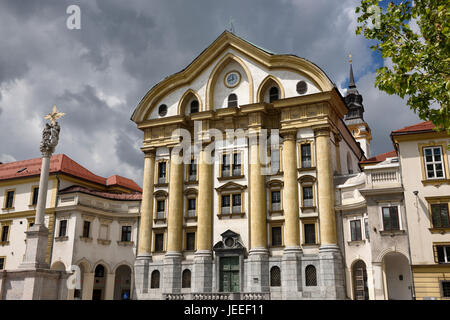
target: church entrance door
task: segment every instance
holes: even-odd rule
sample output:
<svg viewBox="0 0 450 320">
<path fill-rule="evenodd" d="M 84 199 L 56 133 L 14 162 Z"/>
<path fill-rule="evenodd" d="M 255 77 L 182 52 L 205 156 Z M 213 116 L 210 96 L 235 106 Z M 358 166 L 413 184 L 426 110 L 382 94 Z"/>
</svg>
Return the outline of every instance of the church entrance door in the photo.
<svg viewBox="0 0 450 320">
<path fill-rule="evenodd" d="M 220 292 L 239 292 L 239 256 L 233 257 L 220 257 Z"/>
</svg>

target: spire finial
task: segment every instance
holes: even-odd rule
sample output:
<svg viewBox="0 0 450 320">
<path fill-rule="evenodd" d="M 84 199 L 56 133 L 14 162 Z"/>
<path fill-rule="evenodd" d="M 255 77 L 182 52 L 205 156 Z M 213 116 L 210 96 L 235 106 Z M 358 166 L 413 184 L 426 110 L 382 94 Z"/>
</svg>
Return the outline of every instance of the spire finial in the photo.
<svg viewBox="0 0 450 320">
<path fill-rule="evenodd" d="M 235 33 L 234 27 L 233 24 L 233 20 L 231 16 L 230 17 L 230 26 L 229 30 L 231 33 Z"/>
<path fill-rule="evenodd" d="M 355 81 L 354 83 L 354 78 L 352 64 L 352 55 L 351 53 L 347 56 L 349 57 L 350 69 L 349 86 L 349 88 L 356 88 Z"/>
</svg>

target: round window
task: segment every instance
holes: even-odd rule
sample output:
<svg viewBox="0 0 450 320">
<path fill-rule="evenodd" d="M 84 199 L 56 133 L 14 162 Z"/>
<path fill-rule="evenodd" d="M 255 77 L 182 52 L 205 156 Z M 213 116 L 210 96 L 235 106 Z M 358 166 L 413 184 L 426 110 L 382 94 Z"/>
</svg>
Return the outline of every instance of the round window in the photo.
<svg viewBox="0 0 450 320">
<path fill-rule="evenodd" d="M 306 82 L 302 80 L 297 83 L 297 85 L 296 89 L 299 94 L 305 94 L 307 91 L 307 84 Z"/>
<path fill-rule="evenodd" d="M 226 238 L 225 241 L 225 245 L 228 247 L 232 247 L 234 244 L 234 239 L 230 237 L 228 238 Z"/>
<path fill-rule="evenodd" d="M 163 104 L 162 103 L 159 107 L 158 112 L 158 114 L 162 117 L 166 115 L 167 113 L 167 105 Z"/>
</svg>

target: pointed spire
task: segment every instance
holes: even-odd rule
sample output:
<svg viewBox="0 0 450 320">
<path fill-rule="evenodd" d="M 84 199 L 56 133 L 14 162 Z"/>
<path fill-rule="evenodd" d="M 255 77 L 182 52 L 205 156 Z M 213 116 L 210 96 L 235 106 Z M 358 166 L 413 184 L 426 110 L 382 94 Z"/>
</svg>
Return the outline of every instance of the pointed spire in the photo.
<svg viewBox="0 0 450 320">
<path fill-rule="evenodd" d="M 352 55 L 350 52 L 349 56 L 350 68 L 349 86 L 349 88 L 356 88 L 356 85 L 354 79 L 352 64 Z"/>
</svg>

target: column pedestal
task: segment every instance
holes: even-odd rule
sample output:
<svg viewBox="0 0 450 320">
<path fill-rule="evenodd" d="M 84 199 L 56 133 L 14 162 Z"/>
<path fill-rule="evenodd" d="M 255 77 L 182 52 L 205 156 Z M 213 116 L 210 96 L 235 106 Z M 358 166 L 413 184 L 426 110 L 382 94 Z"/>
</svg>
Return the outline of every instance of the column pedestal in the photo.
<svg viewBox="0 0 450 320">
<path fill-rule="evenodd" d="M 281 275 L 282 295 L 282 299 L 288 300 L 297 299 L 299 298 L 302 290 L 302 267 L 301 263 L 302 251 L 300 247 L 296 246 L 286 247 L 283 252 L 281 267 Z"/>
<path fill-rule="evenodd" d="M 182 267 L 181 263 L 182 257 L 182 252 L 167 252 L 165 256 L 164 262 L 163 285 L 163 293 L 181 293 L 181 277 Z"/>
<path fill-rule="evenodd" d="M 269 277 L 270 279 L 269 270 L 269 251 L 265 248 L 254 248 L 249 251 L 247 266 L 247 290 L 250 292 L 269 292 L 270 288 Z"/>
<path fill-rule="evenodd" d="M 192 292 L 201 293 L 212 292 L 213 265 L 212 256 L 212 252 L 208 250 L 198 250 L 194 255 L 193 275 L 192 280 Z"/>
<path fill-rule="evenodd" d="M 49 265 L 45 262 L 49 231 L 44 224 L 34 224 L 26 233 L 26 248 L 24 260 L 18 267 L 20 269 L 35 269 L 39 268 L 44 269 L 49 269 Z"/>
<path fill-rule="evenodd" d="M 137 299 L 140 299 L 142 294 L 148 293 L 150 279 L 149 276 L 149 265 L 152 261 L 152 257 L 151 254 L 143 254 L 138 256 L 137 256 L 135 261 L 134 268 L 134 280 Z"/>
<path fill-rule="evenodd" d="M 320 246 L 319 251 L 320 271 L 318 276 L 321 289 L 321 296 L 325 299 L 345 299 L 344 269 L 341 252 L 337 245 L 328 244 Z"/>
</svg>

